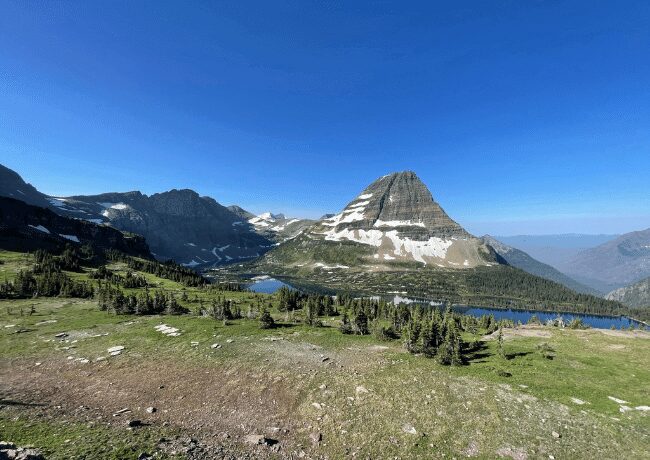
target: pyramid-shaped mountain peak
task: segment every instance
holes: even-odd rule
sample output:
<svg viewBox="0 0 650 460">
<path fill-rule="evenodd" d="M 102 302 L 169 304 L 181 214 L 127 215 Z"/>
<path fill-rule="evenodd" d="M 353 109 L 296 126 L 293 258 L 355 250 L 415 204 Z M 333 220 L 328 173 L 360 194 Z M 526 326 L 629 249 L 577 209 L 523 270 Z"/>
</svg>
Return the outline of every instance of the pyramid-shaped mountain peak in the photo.
<svg viewBox="0 0 650 460">
<path fill-rule="evenodd" d="M 456 268 L 468 268 L 495 263 L 495 257 L 491 250 L 450 218 L 435 200 L 425 184 L 411 170 L 383 176 L 369 185 L 339 213 L 322 219 L 290 244 L 299 247 L 300 257 L 292 257 L 298 266 L 332 266 L 331 263 L 346 260 L 353 243 L 362 254 L 363 264 L 368 270 L 375 270 L 379 267 L 404 262 L 418 262 L 433 267 Z M 269 260 L 281 258 L 283 253 L 294 250 L 284 246 L 269 255 Z M 332 260 L 322 260 L 324 253 Z"/>
<path fill-rule="evenodd" d="M 356 229 L 388 228 L 398 228 L 407 233 L 412 235 L 467 238 L 469 234 L 459 225 L 453 221 L 433 198 L 430 191 L 413 171 L 405 171 L 383 176 L 372 183 L 347 205 L 341 213 L 323 221 L 323 225 L 337 227 L 343 226 Z"/>
</svg>

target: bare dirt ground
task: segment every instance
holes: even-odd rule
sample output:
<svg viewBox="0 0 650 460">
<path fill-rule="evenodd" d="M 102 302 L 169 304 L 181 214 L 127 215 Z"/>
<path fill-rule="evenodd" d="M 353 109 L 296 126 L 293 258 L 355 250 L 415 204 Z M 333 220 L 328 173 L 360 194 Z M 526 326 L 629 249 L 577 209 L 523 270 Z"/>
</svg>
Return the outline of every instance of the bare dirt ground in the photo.
<svg viewBox="0 0 650 460">
<path fill-rule="evenodd" d="M 36 365 L 33 359 L 5 359 L 0 362 L 0 406 L 18 415 L 49 419 L 64 419 L 116 427 L 127 427 L 130 420 L 139 420 L 146 425 L 178 428 L 192 435 L 202 448 L 189 451 L 177 442 L 159 446 L 161 450 L 182 452 L 190 458 L 265 458 L 269 457 L 294 458 L 305 456 L 311 445 L 310 428 L 299 415 L 298 406 L 301 400 L 301 391 L 314 386 L 323 375 L 335 373 L 356 373 L 382 362 L 382 352 L 389 347 L 324 352 L 323 348 L 307 342 L 272 339 L 251 344 L 247 352 L 249 359 L 259 364 L 257 369 L 248 362 L 227 361 L 208 365 L 161 357 L 155 359 L 127 355 L 106 361 L 83 364 L 52 357 Z M 251 445 L 247 436 L 261 435 L 272 441 L 272 445 Z M 146 410 L 151 407 L 157 409 L 152 414 Z"/>
</svg>

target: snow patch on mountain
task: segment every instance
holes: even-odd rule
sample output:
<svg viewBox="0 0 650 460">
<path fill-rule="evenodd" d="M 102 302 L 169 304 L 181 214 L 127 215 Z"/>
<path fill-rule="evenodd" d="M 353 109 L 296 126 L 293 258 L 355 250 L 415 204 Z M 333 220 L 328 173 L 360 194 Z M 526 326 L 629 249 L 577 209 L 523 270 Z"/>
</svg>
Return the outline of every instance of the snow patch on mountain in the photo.
<svg viewBox="0 0 650 460">
<path fill-rule="evenodd" d="M 28 226 L 33 228 L 44 233 L 49 234 L 51 233 L 48 229 L 41 225 L 35 226 L 30 224 Z"/>
<path fill-rule="evenodd" d="M 80 241 L 78 237 L 74 235 L 59 234 L 59 236 L 60 236 L 68 240 L 78 243 L 80 243 Z"/>
<path fill-rule="evenodd" d="M 398 220 L 388 221 L 377 220 L 373 226 L 376 227 L 390 227 L 411 226 L 415 226 L 425 228 L 425 224 L 422 222 L 415 222 L 406 220 L 402 221 Z"/>
<path fill-rule="evenodd" d="M 332 266 L 329 266 L 323 263 L 319 262 L 318 262 L 314 264 L 314 268 L 315 267 L 326 269 L 347 269 L 351 268 L 349 266 L 337 264 Z"/>
</svg>

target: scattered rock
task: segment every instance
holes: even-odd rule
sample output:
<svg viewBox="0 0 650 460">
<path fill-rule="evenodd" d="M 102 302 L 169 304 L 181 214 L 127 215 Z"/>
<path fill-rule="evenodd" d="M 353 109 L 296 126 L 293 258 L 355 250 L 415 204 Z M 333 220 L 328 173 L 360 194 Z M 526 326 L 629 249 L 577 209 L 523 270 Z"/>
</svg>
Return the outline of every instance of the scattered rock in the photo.
<svg viewBox="0 0 650 460">
<path fill-rule="evenodd" d="M 264 437 L 263 435 L 250 434 L 245 437 L 245 442 L 252 445 L 263 445 L 270 446 L 275 444 L 279 441 Z"/>
<path fill-rule="evenodd" d="M 402 426 L 402 429 L 405 433 L 415 435 L 417 434 L 417 429 L 416 431 L 415 427 L 408 423 L 407 423 Z"/>
<path fill-rule="evenodd" d="M 15 447 L 17 446 L 13 443 L 6 441 L 0 441 L 0 450 L 13 449 L 17 448 Z"/>
<path fill-rule="evenodd" d="M 522 448 L 502 447 L 495 452 L 500 457 L 509 457 L 515 460 L 527 460 L 528 455 L 524 449 Z"/>
<path fill-rule="evenodd" d="M 162 333 L 167 336 L 173 337 L 177 337 L 181 335 L 178 328 L 176 328 L 169 326 L 165 324 L 161 324 L 154 327 L 155 330 Z"/>
<path fill-rule="evenodd" d="M 650 411 L 650 406 L 636 406 L 635 409 L 641 411 Z"/>
<path fill-rule="evenodd" d="M 314 432 L 310 433 L 310 439 L 312 443 L 312 445 L 316 446 L 321 442 L 322 438 L 322 434 L 318 432 Z"/>
</svg>

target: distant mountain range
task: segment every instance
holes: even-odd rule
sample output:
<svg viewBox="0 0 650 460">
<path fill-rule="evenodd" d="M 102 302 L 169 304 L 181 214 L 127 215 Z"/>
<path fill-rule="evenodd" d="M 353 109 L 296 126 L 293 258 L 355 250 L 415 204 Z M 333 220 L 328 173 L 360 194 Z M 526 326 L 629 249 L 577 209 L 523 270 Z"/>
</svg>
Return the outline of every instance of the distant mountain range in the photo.
<svg viewBox="0 0 650 460">
<path fill-rule="evenodd" d="M 578 247 L 608 239 L 611 235 L 567 235 L 543 237 L 475 237 L 450 218 L 432 196 L 428 189 L 413 172 L 394 173 L 380 178 L 368 186 L 338 214 L 327 214 L 317 221 L 291 218 L 269 212 L 255 215 L 236 205 L 225 207 L 212 198 L 202 196 L 189 189 L 173 190 L 148 196 L 137 191 L 84 196 L 54 197 L 41 193 L 12 170 L 0 165 L 0 195 L 50 210 L 57 215 L 103 228 L 109 227 L 144 237 L 153 255 L 160 260 L 172 259 L 187 266 L 203 269 L 240 262 L 254 261 L 255 269 L 278 274 L 300 275 L 307 278 L 338 280 L 339 284 L 349 281 L 352 273 L 360 286 L 363 277 L 374 274 L 403 272 L 431 277 L 426 283 L 449 289 L 457 294 L 457 286 L 472 268 L 484 274 L 497 272 L 499 267 L 513 267 L 568 287 L 580 293 L 606 292 L 650 276 L 648 258 L 650 243 L 647 231 L 625 235 L 594 248 L 579 253 Z M 539 247 L 550 244 L 577 251 L 565 273 L 539 261 L 508 240 Z M 406 292 L 405 284 L 396 281 L 382 284 L 382 289 L 398 293 Z M 424 283 L 417 281 L 419 291 Z"/>
<path fill-rule="evenodd" d="M 595 247 L 616 238 L 621 235 L 613 234 L 600 234 L 596 235 L 586 234 L 550 234 L 548 235 L 526 235 L 504 236 L 494 236 L 497 240 L 509 246 L 523 251 L 540 262 L 547 264 L 562 272 L 566 269 L 567 264 L 579 253 L 587 249 Z"/>
<path fill-rule="evenodd" d="M 109 225 L 117 229 L 139 234 L 145 237 L 154 255 L 160 260 L 173 259 L 189 267 L 206 267 L 255 258 L 261 255 L 279 242 L 294 236 L 310 221 L 291 219 L 258 218 L 239 207 L 226 208 L 210 197 L 202 197 L 192 190 L 173 190 L 148 196 L 137 191 L 121 193 L 109 193 L 87 196 L 53 197 L 45 195 L 23 180 L 17 173 L 0 165 L 0 196 L 6 196 L 22 200 L 29 204 L 48 208 L 60 215 L 99 224 Z"/>
<path fill-rule="evenodd" d="M 650 276 L 650 229 L 628 233 L 598 246 L 582 251 L 566 264 L 565 273 L 579 281 L 604 293 L 637 282 Z"/>
<path fill-rule="evenodd" d="M 595 295 L 599 295 L 599 292 L 594 289 L 580 283 L 551 266 L 543 263 L 535 259 L 525 252 L 516 248 L 509 246 L 490 236 L 487 235 L 482 238 L 485 243 L 490 245 L 496 252 L 501 257 L 510 265 L 518 268 L 535 275 L 564 285 L 577 292 Z"/>
</svg>

